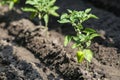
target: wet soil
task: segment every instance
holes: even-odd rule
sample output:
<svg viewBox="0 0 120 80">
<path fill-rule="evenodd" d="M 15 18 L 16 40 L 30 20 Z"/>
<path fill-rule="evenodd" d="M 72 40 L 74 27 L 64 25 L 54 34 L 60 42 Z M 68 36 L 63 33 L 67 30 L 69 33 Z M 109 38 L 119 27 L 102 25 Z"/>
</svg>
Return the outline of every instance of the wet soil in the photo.
<svg viewBox="0 0 120 80">
<path fill-rule="evenodd" d="M 74 35 L 75 33 L 73 28 L 71 28 L 71 25 L 67 24 L 64 25 L 57 22 L 57 18 L 52 17 L 50 20 L 49 27 L 49 31 L 44 27 L 40 25 L 36 25 L 35 23 L 40 23 L 36 19 L 32 21 L 28 18 L 29 14 L 27 13 L 23 13 L 18 7 L 14 9 L 11 12 L 5 5 L 4 7 L 0 6 L 0 60 L 0 80 L 120 80 L 120 42 L 120 18 L 118 17 L 114 14 L 105 10 L 99 9 L 95 7 L 90 3 L 78 0 L 76 2 L 72 0 L 60 0 L 55 4 L 61 7 L 58 11 L 59 14 L 66 12 L 66 8 L 67 9 L 83 10 L 87 8 L 92 8 L 92 12 L 100 18 L 97 20 L 92 19 L 88 21 L 84 24 L 86 27 L 90 27 L 95 29 L 101 36 L 97 38 L 95 38 L 92 44 L 91 48 L 94 53 L 94 57 L 92 61 L 92 62 L 87 65 L 87 62 L 85 61 L 81 64 L 77 62 L 76 55 L 76 49 L 71 49 L 70 45 L 75 42 L 71 42 L 69 46 L 65 47 L 63 46 L 64 36 L 68 34 Z"/>
</svg>

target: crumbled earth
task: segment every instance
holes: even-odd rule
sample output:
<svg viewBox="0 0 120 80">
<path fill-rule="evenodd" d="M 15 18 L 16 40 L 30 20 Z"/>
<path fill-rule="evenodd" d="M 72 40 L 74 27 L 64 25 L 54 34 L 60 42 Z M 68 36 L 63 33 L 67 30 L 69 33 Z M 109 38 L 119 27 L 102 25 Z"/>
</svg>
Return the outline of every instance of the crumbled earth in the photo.
<svg viewBox="0 0 120 80">
<path fill-rule="evenodd" d="M 1 5 L 0 8 L 0 60 L 0 80 L 120 80 L 120 42 L 120 23 L 120 18 L 116 16 L 111 12 L 94 7 L 91 3 L 85 1 L 79 0 L 75 1 L 71 0 L 60 0 L 55 4 L 61 7 L 58 11 L 59 14 L 66 12 L 66 8 L 67 9 L 83 10 L 87 8 L 92 8 L 92 12 L 100 18 L 97 20 L 92 19 L 88 21 L 84 24 L 86 27 L 90 27 L 95 29 L 101 36 L 97 38 L 95 38 L 91 46 L 91 50 L 92 49 L 94 53 L 94 57 L 92 61 L 92 62 L 87 65 L 87 62 L 85 61 L 81 64 L 77 62 L 76 56 L 75 52 L 77 51 L 75 49 L 71 49 L 70 45 L 75 42 L 72 42 L 66 47 L 63 46 L 64 37 L 67 33 L 68 34 L 74 35 L 75 33 L 73 27 L 72 29 L 70 24 L 65 24 L 65 25 L 57 23 L 57 18 L 53 18 L 53 16 L 50 20 L 49 26 L 49 31 L 44 27 L 40 25 L 35 25 L 33 22 L 35 22 L 35 23 L 39 23 L 39 21 L 33 20 L 34 21 L 32 22 L 28 17 L 29 13 L 23 13 L 18 7 L 9 12 L 9 10 L 7 6 L 2 7 Z"/>
</svg>

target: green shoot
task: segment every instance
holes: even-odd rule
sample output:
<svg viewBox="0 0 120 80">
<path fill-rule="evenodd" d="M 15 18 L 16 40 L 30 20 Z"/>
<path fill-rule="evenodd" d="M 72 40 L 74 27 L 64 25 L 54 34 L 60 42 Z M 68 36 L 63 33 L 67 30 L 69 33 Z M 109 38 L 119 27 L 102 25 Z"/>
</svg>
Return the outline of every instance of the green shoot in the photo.
<svg viewBox="0 0 120 80">
<path fill-rule="evenodd" d="M 1 0 L 3 1 L 0 0 L 0 5 L 3 5 L 8 4 L 9 5 L 9 9 L 12 9 L 16 3 L 19 3 L 19 0 Z"/>
<path fill-rule="evenodd" d="M 57 0 L 27 0 L 26 3 L 26 4 L 30 6 L 27 6 L 23 8 L 22 7 L 23 11 L 30 12 L 31 12 L 31 14 L 30 18 L 33 18 L 37 16 L 40 20 L 43 19 L 45 23 L 45 26 L 48 27 L 49 18 L 49 14 L 50 15 L 57 17 L 59 16 L 57 12 L 55 11 L 60 8 L 56 6 L 54 6 L 54 5 L 56 1 Z"/>
<path fill-rule="evenodd" d="M 64 43 L 64 44 L 66 47 L 68 43 L 72 40 L 75 42 L 72 46 L 72 48 L 78 48 L 77 54 L 77 58 L 78 62 L 82 62 L 85 58 L 88 62 L 91 62 L 93 55 L 92 50 L 91 52 L 90 47 L 92 39 L 93 39 L 98 36 L 99 36 L 95 30 L 91 28 L 86 28 L 81 24 L 91 18 L 93 18 L 97 19 L 97 17 L 95 15 L 91 14 L 90 13 L 91 9 L 87 9 L 84 11 L 77 11 L 73 10 L 72 12 L 72 10 L 68 10 L 68 13 L 61 14 L 63 15 L 60 17 L 59 23 L 68 23 L 72 24 L 73 28 L 74 27 L 76 34 L 76 36 L 67 35 L 65 38 Z"/>
</svg>

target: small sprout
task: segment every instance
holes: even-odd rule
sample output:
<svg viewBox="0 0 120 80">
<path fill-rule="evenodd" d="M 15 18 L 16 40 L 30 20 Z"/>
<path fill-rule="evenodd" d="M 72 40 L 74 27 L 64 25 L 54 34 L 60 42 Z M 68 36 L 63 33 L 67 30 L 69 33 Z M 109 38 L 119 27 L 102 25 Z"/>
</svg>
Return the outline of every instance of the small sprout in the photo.
<svg viewBox="0 0 120 80">
<path fill-rule="evenodd" d="M 9 4 L 9 9 L 12 9 L 16 3 L 19 3 L 19 0 L 1 0 L 3 1 L 0 0 L 0 4 L 3 5 L 7 4 L 8 6 Z"/>
<path fill-rule="evenodd" d="M 93 55 L 93 54 L 89 47 L 90 47 L 92 40 L 93 39 L 98 36 L 100 35 L 93 29 L 91 28 L 86 28 L 81 24 L 91 18 L 93 18 L 97 19 L 99 18 L 94 15 L 90 13 L 91 9 L 87 9 L 84 11 L 77 11 L 73 10 L 72 12 L 72 10 L 68 10 L 68 13 L 66 13 L 62 14 L 59 21 L 57 22 L 62 23 L 68 23 L 72 24 L 73 28 L 74 27 L 76 34 L 76 36 L 70 36 L 70 35 L 65 37 L 64 44 L 64 46 L 68 46 L 66 45 L 72 40 L 75 42 L 72 46 L 72 48 L 78 48 L 77 55 L 76 53 L 78 62 L 82 62 L 85 58 L 88 62 L 91 62 Z"/>
<path fill-rule="evenodd" d="M 22 10 L 27 12 L 31 12 L 31 14 L 30 18 L 33 18 L 37 16 L 40 20 L 43 19 L 45 23 L 45 26 L 48 27 L 49 18 L 49 14 L 50 15 L 57 17 L 60 15 L 55 11 L 59 9 L 59 7 L 55 6 L 54 5 L 56 1 L 57 0 L 27 0 L 26 3 L 28 6 L 27 6 L 23 8 L 22 9 Z"/>
</svg>

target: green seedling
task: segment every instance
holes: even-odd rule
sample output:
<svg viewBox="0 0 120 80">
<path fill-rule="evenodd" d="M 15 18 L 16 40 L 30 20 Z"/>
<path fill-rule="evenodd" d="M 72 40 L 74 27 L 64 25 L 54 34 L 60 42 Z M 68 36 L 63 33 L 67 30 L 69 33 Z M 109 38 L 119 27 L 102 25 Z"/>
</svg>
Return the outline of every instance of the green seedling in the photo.
<svg viewBox="0 0 120 80">
<path fill-rule="evenodd" d="M 19 3 L 19 0 L 1 0 L 3 1 L 0 0 L 0 4 L 3 5 L 7 4 L 8 6 L 9 4 L 9 9 L 12 9 L 16 3 Z"/>
<path fill-rule="evenodd" d="M 50 15 L 58 17 L 59 16 L 57 12 L 55 11 L 60 8 L 56 6 L 54 6 L 54 5 L 56 1 L 57 0 L 27 0 L 26 3 L 28 6 L 23 8 L 22 7 L 23 11 L 30 12 L 31 12 L 31 14 L 30 18 L 33 18 L 37 16 L 40 20 L 43 19 L 45 23 L 45 26 L 48 27 L 49 18 L 49 14 Z"/>
<path fill-rule="evenodd" d="M 84 11 L 77 11 L 73 10 L 72 12 L 72 10 L 68 10 L 68 13 L 66 13 L 62 14 L 59 21 L 57 22 L 62 23 L 68 23 L 72 24 L 73 28 L 74 27 L 76 34 L 75 36 L 68 35 L 66 36 L 64 41 L 64 45 L 67 46 L 68 43 L 72 40 L 75 42 L 72 46 L 72 48 L 78 48 L 78 51 L 76 53 L 78 62 L 82 62 L 85 58 L 88 62 L 92 62 L 91 61 L 93 57 L 93 53 L 90 49 L 90 47 L 92 39 L 93 39 L 98 36 L 99 36 L 95 30 L 91 28 L 86 28 L 83 26 L 83 22 L 87 21 L 88 19 L 93 18 L 97 19 L 99 17 L 94 16 L 96 15 L 90 14 L 91 9 L 87 9 Z"/>
</svg>

